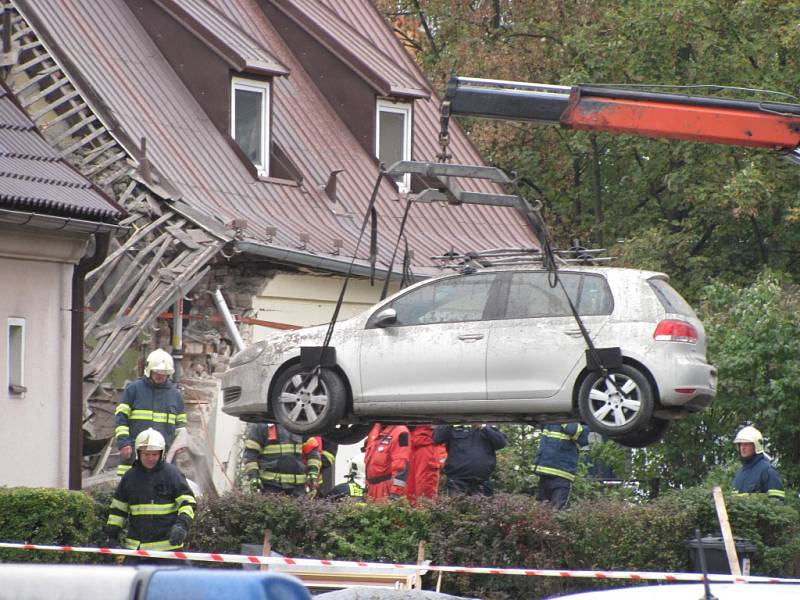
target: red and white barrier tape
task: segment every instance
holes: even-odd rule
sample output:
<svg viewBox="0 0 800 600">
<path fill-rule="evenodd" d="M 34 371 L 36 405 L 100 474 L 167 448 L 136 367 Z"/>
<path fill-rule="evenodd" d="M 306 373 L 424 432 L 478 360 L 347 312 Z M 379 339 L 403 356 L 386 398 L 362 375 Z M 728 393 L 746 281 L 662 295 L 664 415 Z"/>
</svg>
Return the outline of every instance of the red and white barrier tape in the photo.
<svg viewBox="0 0 800 600">
<path fill-rule="evenodd" d="M 703 582 L 703 574 L 694 573 L 575 570 L 477 567 L 378 563 L 357 561 L 339 561 L 318 559 L 298 558 L 174 551 L 134 550 L 126 549 L 44 545 L 23 543 L 0 542 L 0 548 L 88 553 L 114 555 L 239 564 L 279 565 L 286 567 L 327 567 L 357 571 L 361 570 L 385 573 L 389 571 L 410 574 L 421 570 L 460 573 L 554 577 L 569 578 L 618 579 L 641 581 L 664 581 L 671 582 L 684 581 Z M 708 580 L 714 582 L 800 583 L 800 579 L 767 577 L 763 576 L 736 576 L 721 574 L 708 574 Z"/>
</svg>

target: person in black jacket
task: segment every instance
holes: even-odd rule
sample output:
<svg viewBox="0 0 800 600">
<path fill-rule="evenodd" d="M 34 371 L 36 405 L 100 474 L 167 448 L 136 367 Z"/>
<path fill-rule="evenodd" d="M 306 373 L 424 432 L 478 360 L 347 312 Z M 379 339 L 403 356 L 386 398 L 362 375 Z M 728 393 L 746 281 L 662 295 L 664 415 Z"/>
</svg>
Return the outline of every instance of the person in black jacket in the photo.
<svg viewBox="0 0 800 600">
<path fill-rule="evenodd" d="M 507 437 L 497 427 L 484 425 L 465 426 L 441 425 L 435 428 L 433 434 L 433 442 L 446 444 L 447 457 L 442 471 L 447 478 L 445 488 L 446 493 L 451 496 L 464 494 L 471 495 L 479 494 L 489 496 L 493 494 L 493 488 L 490 479 L 496 465 L 496 451 L 507 446 Z"/>
<path fill-rule="evenodd" d="M 165 441 L 160 432 L 151 428 L 139 433 L 135 442 L 137 457 L 132 466 L 123 476 L 118 485 L 112 500 L 106 526 L 107 543 L 109 547 L 115 547 L 126 524 L 127 532 L 122 545 L 129 549 L 156 550 L 177 550 L 181 548 L 193 519 L 196 502 L 194 495 L 186 479 L 175 466 L 164 462 Z M 161 562 L 157 559 L 126 557 L 126 563 L 138 563 Z"/>
</svg>

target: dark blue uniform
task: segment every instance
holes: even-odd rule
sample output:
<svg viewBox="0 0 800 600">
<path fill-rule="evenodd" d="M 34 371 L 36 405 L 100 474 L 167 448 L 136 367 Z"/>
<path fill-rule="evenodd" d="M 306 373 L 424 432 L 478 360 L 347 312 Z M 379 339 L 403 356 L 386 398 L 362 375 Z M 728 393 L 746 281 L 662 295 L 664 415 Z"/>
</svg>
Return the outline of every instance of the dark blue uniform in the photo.
<svg viewBox="0 0 800 600">
<path fill-rule="evenodd" d="M 745 460 L 735 475 L 733 483 L 734 495 L 740 497 L 760 493 L 766 493 L 769 498 L 786 499 L 781 477 L 763 453 L 758 453 Z"/>
<path fill-rule="evenodd" d="M 493 489 L 489 480 L 496 465 L 496 451 L 507 446 L 507 437 L 495 427 L 491 426 L 476 427 L 464 426 L 440 425 L 435 428 L 432 435 L 434 443 L 441 443 L 446 445 L 448 455 L 442 471 L 447 477 L 446 489 L 449 494 L 473 494 L 492 495 Z"/>
<path fill-rule="evenodd" d="M 579 449 L 588 444 L 588 428 L 578 423 L 573 422 L 565 424 L 549 424 L 544 426 L 539 441 L 539 447 L 534 462 L 534 472 L 540 476 L 537 500 L 550 503 L 556 508 L 562 508 L 567 504 L 577 468 L 579 453 Z"/>
</svg>

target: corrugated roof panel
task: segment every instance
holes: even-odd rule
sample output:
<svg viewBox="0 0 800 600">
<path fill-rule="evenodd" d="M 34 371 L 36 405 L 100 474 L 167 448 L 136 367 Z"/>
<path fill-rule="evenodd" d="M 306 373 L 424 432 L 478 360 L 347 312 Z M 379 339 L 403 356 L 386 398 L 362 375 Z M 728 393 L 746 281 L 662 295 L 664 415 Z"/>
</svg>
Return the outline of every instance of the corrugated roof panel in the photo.
<svg viewBox="0 0 800 600">
<path fill-rule="evenodd" d="M 123 213 L 101 193 L 92 187 L 91 183 L 60 159 L 58 154 L 41 136 L 27 117 L 12 100 L 6 89 L 0 88 L 4 92 L 0 96 L 0 208 L 57 214 L 61 216 L 106 221 L 118 220 Z"/>
<path fill-rule="evenodd" d="M 381 46 L 375 45 L 339 17 L 336 11 L 315 0 L 272 0 L 273 4 L 278 7 L 331 51 L 343 58 L 342 51 L 351 53 L 360 62 L 386 83 L 391 91 L 399 95 L 408 95 L 416 97 L 426 97 L 430 92 L 428 85 L 418 80 L 402 66 L 385 54 Z M 330 40 L 336 42 L 331 45 Z"/>
<path fill-rule="evenodd" d="M 224 15 L 202 0 L 156 0 L 162 7 L 173 15 L 176 8 L 184 11 L 204 29 L 222 43 L 242 58 L 248 68 L 252 70 L 282 75 L 288 74 L 286 67 L 255 40 L 246 34 Z M 202 36 L 205 32 L 199 30 L 198 35 Z"/>
<path fill-rule="evenodd" d="M 215 0 L 209 3 L 265 48 L 290 70 L 290 76 L 273 80 L 273 137 L 305 178 L 301 186 L 279 184 L 254 179 L 232 148 L 230 140 L 214 127 L 122 0 L 84 0 L 80 3 L 40 3 L 34 9 L 46 28 L 117 117 L 123 130 L 133 139 L 148 138 L 148 156 L 156 168 L 179 189 L 186 203 L 225 224 L 234 218 L 247 218 L 249 226 L 245 235 L 266 245 L 268 225 L 278 228 L 272 243 L 286 248 L 299 248 L 301 233 L 311 236 L 305 250 L 333 258 L 333 239 L 343 239 L 344 246 L 338 260 L 347 261 L 354 251 L 355 241 L 377 174 L 375 158 L 365 153 L 267 19 L 259 6 L 251 0 Z M 534 243 L 531 234 L 512 210 L 491 207 L 415 205 L 406 235 L 416 252 L 417 269 L 431 263 L 426 256 L 443 252 L 452 245 L 461 250 Z M 386 265 L 392 252 L 405 203 L 397 200 L 398 193 L 389 182 L 381 183 L 378 201 L 380 220 L 380 263 Z M 338 193 L 340 204 L 353 212 L 351 216 L 337 216 L 322 188 L 333 169 L 346 169 L 339 177 Z M 422 116 L 415 138 L 434 130 L 423 122 L 436 112 L 432 102 L 433 112 L 416 110 Z M 357 254 L 362 258 L 368 253 L 366 239 Z M 435 151 L 421 157 L 415 147 L 415 158 L 433 158 Z"/>
</svg>

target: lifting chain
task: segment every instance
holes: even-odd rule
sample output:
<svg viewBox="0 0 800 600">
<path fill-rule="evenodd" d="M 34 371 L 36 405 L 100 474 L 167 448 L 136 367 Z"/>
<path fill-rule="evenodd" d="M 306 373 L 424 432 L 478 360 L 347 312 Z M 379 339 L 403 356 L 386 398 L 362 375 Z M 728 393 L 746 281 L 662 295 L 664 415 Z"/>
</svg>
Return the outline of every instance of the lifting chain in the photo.
<svg viewBox="0 0 800 600">
<path fill-rule="evenodd" d="M 443 163 L 449 162 L 452 157 L 452 155 L 448 153 L 448 148 L 450 139 L 449 134 L 450 106 L 450 100 L 444 100 L 441 105 L 440 112 L 440 130 L 438 140 L 441 150 L 437 157 L 437 161 Z"/>
</svg>

